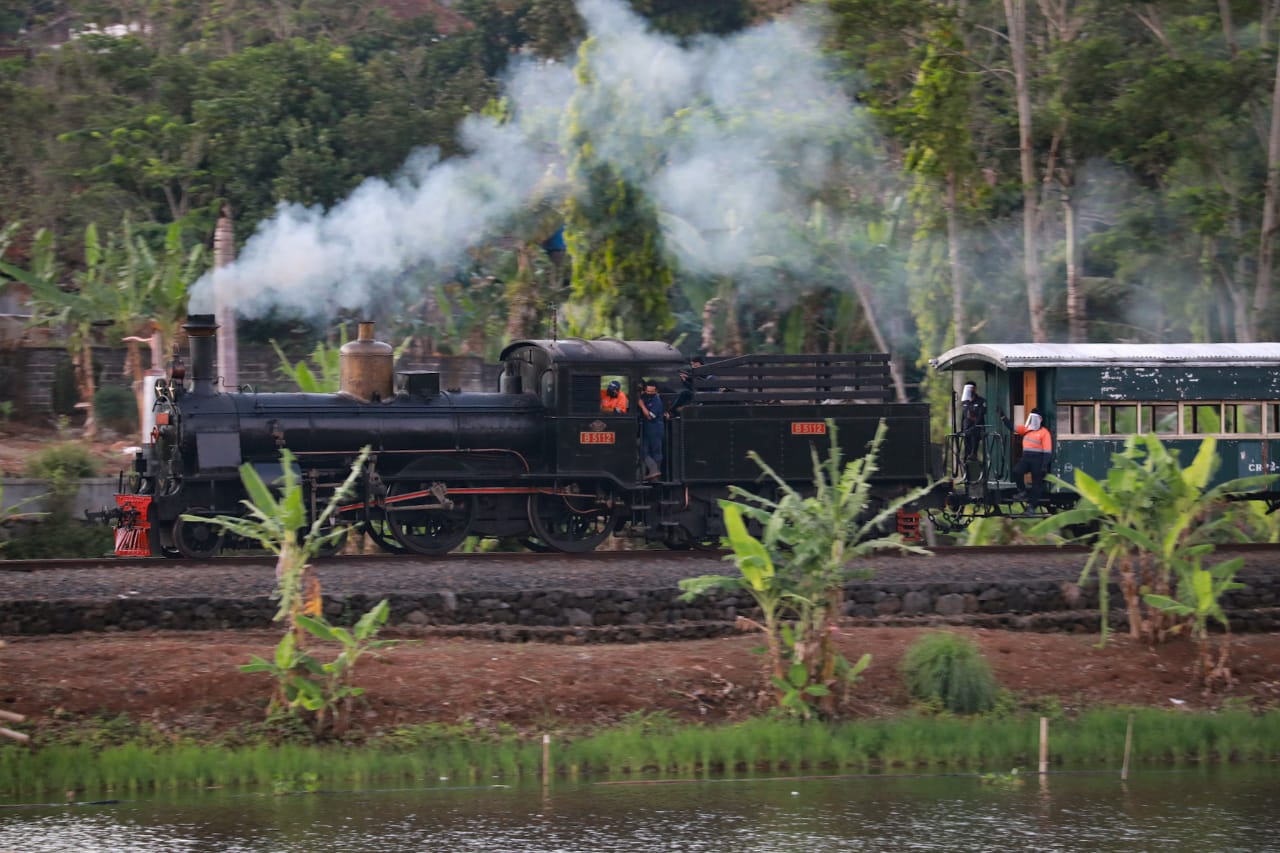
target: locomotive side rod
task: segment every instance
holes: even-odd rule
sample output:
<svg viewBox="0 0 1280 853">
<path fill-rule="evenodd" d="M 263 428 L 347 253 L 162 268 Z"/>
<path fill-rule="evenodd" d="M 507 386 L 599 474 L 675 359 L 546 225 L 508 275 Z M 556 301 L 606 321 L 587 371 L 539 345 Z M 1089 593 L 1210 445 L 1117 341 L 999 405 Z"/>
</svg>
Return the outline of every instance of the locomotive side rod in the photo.
<svg viewBox="0 0 1280 853">
<path fill-rule="evenodd" d="M 445 489 L 445 495 L 525 495 L 542 494 L 555 496 L 596 499 L 597 495 L 562 489 L 535 487 L 461 487 Z M 339 514 L 362 510 L 370 506 L 380 507 L 390 505 L 398 505 L 406 501 L 419 499 L 431 496 L 439 497 L 433 489 L 427 489 L 379 499 L 373 502 L 362 501 L 340 506 L 337 510 Z M 442 502 L 435 505 L 415 505 L 408 507 L 397 507 L 403 509 L 447 509 L 451 507 Z"/>
</svg>

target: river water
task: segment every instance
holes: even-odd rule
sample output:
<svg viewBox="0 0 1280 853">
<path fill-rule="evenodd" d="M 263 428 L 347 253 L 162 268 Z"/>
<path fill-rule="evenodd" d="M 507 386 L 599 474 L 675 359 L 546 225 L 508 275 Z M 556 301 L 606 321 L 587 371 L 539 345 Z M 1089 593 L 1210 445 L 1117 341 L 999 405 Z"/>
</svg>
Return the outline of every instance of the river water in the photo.
<svg viewBox="0 0 1280 853">
<path fill-rule="evenodd" d="M 1198 851 L 1280 851 L 1280 766 L 1257 766 L 1138 771 L 1125 783 L 1115 774 L 1064 774 L 987 782 L 973 775 L 755 779 L 648 783 L 560 783 L 549 788 L 491 785 L 349 791 L 283 796 L 212 791 L 194 795 L 154 796 L 105 804 L 6 805 L 0 808 L 0 850 L 4 853 L 324 853 L 422 851 L 532 853 L 604 853 L 611 851 L 746 851 L 753 853 L 839 853 L 843 851 Z"/>
</svg>

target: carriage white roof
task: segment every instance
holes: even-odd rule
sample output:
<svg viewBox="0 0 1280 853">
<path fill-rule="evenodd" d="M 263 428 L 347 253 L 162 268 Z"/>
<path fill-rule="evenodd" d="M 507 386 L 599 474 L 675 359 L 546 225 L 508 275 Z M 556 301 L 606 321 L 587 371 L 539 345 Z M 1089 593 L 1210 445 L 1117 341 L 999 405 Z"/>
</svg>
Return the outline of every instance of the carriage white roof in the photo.
<svg viewBox="0 0 1280 853">
<path fill-rule="evenodd" d="M 977 369 L 991 364 L 1003 370 L 1068 366 L 1221 366 L 1232 365 L 1255 366 L 1280 366 L 1280 342 L 1255 343 L 1105 344 L 1012 343 L 1008 344 L 973 344 L 956 347 L 931 360 L 930 365 L 940 370 Z"/>
</svg>

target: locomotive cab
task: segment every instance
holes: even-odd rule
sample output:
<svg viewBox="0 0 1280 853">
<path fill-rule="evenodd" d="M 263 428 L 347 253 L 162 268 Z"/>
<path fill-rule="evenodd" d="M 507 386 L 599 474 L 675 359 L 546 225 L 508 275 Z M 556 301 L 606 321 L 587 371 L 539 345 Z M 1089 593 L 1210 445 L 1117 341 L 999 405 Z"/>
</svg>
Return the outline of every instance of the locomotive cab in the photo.
<svg viewBox="0 0 1280 853">
<path fill-rule="evenodd" d="M 546 479 L 591 478 L 605 480 L 620 488 L 635 486 L 640 480 L 638 396 L 645 379 L 673 374 L 688 361 L 675 347 L 660 341 L 624 341 L 610 338 L 591 340 L 567 338 L 554 340 L 534 340 L 514 342 L 503 351 L 503 388 L 535 389 L 547 415 L 544 436 Z M 614 392 L 627 401 L 624 409 L 604 402 L 615 383 Z"/>
</svg>

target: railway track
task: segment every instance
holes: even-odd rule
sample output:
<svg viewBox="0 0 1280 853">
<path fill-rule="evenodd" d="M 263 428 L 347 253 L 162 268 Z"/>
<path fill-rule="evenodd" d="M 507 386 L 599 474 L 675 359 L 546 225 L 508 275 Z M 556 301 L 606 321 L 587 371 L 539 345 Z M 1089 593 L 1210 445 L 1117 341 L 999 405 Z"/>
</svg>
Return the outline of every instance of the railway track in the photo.
<svg viewBox="0 0 1280 853">
<path fill-rule="evenodd" d="M 528 561 L 530 565 L 564 559 L 577 561 L 650 560 L 656 557 L 665 560 L 695 562 L 721 559 L 728 551 L 714 549 L 683 551 L 658 550 L 602 551 L 574 554 L 523 552 L 482 552 L 453 553 L 440 557 L 428 557 L 416 555 L 360 554 L 342 554 L 317 558 L 314 563 L 321 566 L 354 565 L 389 562 L 409 568 L 443 561 L 457 564 Z M 169 559 L 160 557 L 140 558 L 121 557 L 0 560 L 0 572 L 37 572 L 55 570 L 122 569 L 201 570 L 224 565 L 274 567 L 276 559 L 273 555 L 259 553 L 221 556 L 207 560 Z"/>
</svg>

